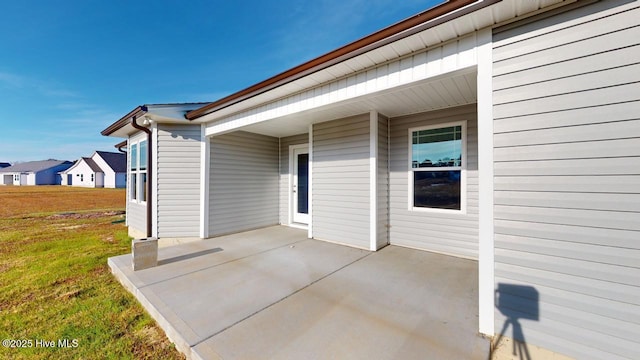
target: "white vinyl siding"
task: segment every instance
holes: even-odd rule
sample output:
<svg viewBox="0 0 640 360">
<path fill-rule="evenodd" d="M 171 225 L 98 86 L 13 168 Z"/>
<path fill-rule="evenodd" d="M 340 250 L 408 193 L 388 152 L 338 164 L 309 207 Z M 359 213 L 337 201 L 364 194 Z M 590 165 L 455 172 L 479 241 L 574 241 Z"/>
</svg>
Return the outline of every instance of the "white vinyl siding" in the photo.
<svg viewBox="0 0 640 360">
<path fill-rule="evenodd" d="M 391 45 L 385 50 L 386 54 L 382 55 L 373 63 L 370 59 L 360 62 L 356 58 L 346 61 L 352 65 L 342 67 L 350 70 L 349 74 L 328 80 L 318 82 L 311 80 L 315 77 L 330 76 L 330 72 L 318 72 L 308 77 L 315 85 L 303 87 L 303 91 L 296 91 L 285 96 L 279 96 L 271 101 L 260 103 L 258 98 L 245 100 L 244 103 L 253 105 L 248 109 L 232 113 L 233 106 L 217 111 L 219 117 L 207 125 L 207 135 L 225 132 L 233 129 L 283 116 L 292 115 L 300 112 L 312 110 L 343 101 L 352 101 L 360 97 L 369 95 L 436 77 L 455 71 L 471 68 L 477 64 L 476 57 L 477 36 L 474 32 L 457 39 L 448 41 L 440 46 L 435 46 L 425 49 L 425 44 L 420 40 L 419 50 L 411 52 L 408 48 Z M 347 116 L 343 111 L 331 115 Z M 406 56 L 398 57 L 399 53 Z M 365 106 L 361 111 L 367 111 Z M 466 96 L 473 97 L 473 93 Z M 362 69 L 354 72 L 353 69 Z"/>
<path fill-rule="evenodd" d="M 212 137 L 210 149 L 210 176 L 209 199 L 210 204 L 209 217 L 209 236 L 215 236 L 248 230 L 278 224 L 279 218 L 279 138 L 239 131 L 231 133 Z"/>
<path fill-rule="evenodd" d="M 376 248 L 380 249 L 389 243 L 389 238 L 388 234 L 389 226 L 389 210 L 388 212 L 389 203 L 388 199 L 389 195 L 389 147 L 388 130 L 389 120 L 383 115 L 378 114 L 378 125 L 377 178 L 377 235 Z"/>
<path fill-rule="evenodd" d="M 290 176 L 289 172 L 290 170 L 289 147 L 291 145 L 305 144 L 309 142 L 309 138 L 308 133 L 280 138 L 280 161 L 279 168 L 280 166 L 279 187 L 279 223 L 285 225 L 289 223 L 290 191 Z"/>
<path fill-rule="evenodd" d="M 157 183 L 155 187 L 157 192 L 158 237 L 199 237 L 200 211 L 200 147 L 201 127 L 197 125 L 180 125 L 158 124 L 157 157 L 158 169 L 154 169 L 157 173 Z"/>
<path fill-rule="evenodd" d="M 350 118 L 315 124 L 313 130 L 312 207 L 313 238 L 335 242 L 366 249 L 370 249 L 370 195 L 369 191 L 370 177 L 370 154 L 369 135 L 370 127 L 369 114 Z"/>
<path fill-rule="evenodd" d="M 495 288 L 506 285 L 535 288 L 537 299 L 518 292 L 499 294 L 504 303 L 519 305 L 509 309 L 496 309 L 495 328 L 500 330 L 508 319 L 503 311 L 521 316 L 522 335 L 528 343 L 581 359 L 635 359 L 640 358 L 640 201 L 640 33 L 638 2 L 603 1 L 497 33 L 494 37 L 494 65 L 493 69 L 495 190 Z M 535 311 L 538 319 L 526 320 Z M 510 329 L 505 336 L 513 336 Z"/>
<path fill-rule="evenodd" d="M 477 158 L 477 119 L 475 104 L 390 119 L 390 166 L 389 191 L 390 243 L 430 251 L 476 259 L 478 248 L 478 201 Z M 456 212 L 438 212 L 409 210 L 410 195 L 409 190 L 409 140 L 408 133 L 409 129 L 465 121 L 466 121 L 466 193 L 466 213 Z"/>
</svg>

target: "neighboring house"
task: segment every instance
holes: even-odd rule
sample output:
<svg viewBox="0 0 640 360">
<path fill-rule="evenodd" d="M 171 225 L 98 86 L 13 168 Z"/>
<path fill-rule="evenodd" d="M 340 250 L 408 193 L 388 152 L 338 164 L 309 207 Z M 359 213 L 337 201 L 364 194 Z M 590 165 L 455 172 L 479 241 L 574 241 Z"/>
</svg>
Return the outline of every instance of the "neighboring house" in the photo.
<svg viewBox="0 0 640 360">
<path fill-rule="evenodd" d="M 11 164 L 6 162 L 0 162 L 0 168 L 5 168 L 11 166 Z"/>
<path fill-rule="evenodd" d="M 128 139 L 129 177 L 127 220 L 131 235 L 141 236 L 205 238 L 277 224 L 307 228 L 310 237 L 374 251 L 390 243 L 479 261 L 479 332 L 493 337 L 510 323 L 532 344 L 577 358 L 640 359 L 640 68 L 640 1 L 553 1 L 505 0 L 501 1 L 450 1 L 217 101 L 184 114 L 191 105 L 140 106 L 104 130 L 101 134 Z"/>
<path fill-rule="evenodd" d="M 86 187 L 92 187 L 121 188 L 126 187 L 126 155 L 122 153 L 117 153 L 100 151 L 96 151 L 91 157 L 83 157 L 77 161 L 73 166 L 61 173 L 62 181 L 62 185 Z"/>
<path fill-rule="evenodd" d="M 36 161 L 20 163 L 0 169 L 0 175 L 2 180 L 1 185 L 60 185 L 61 181 L 59 172 L 64 171 L 72 165 L 73 162 L 56 160 L 45 160 L 43 161 Z"/>
</svg>

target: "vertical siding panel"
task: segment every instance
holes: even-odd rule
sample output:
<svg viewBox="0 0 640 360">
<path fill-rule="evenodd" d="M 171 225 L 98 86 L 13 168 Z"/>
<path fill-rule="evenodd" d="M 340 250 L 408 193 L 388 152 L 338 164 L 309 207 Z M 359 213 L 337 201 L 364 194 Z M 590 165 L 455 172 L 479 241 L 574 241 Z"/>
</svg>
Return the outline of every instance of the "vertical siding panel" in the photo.
<svg viewBox="0 0 640 360">
<path fill-rule="evenodd" d="M 316 124 L 313 129 L 313 168 L 312 217 L 314 238 L 341 243 L 356 247 L 369 249 L 369 234 L 370 230 L 369 207 L 370 198 L 369 187 L 370 178 L 369 173 L 369 133 L 370 129 L 369 114 L 349 118 Z"/>
<path fill-rule="evenodd" d="M 158 124 L 157 158 L 158 167 L 157 172 L 158 237 L 200 237 L 200 146 L 201 130 L 199 125 L 180 125 Z"/>
<path fill-rule="evenodd" d="M 637 81 L 637 62 L 640 57 L 637 20 L 640 16 L 638 5 L 617 1 L 602 1 L 497 33 L 494 37 L 494 89 L 496 190 L 494 194 L 496 210 L 495 230 L 496 288 L 506 290 L 500 293 L 495 325 L 498 330 L 511 318 L 521 316 L 522 335 L 527 342 L 580 359 L 604 358 L 613 359 L 640 358 L 640 263 L 632 260 L 640 250 L 640 210 L 636 204 L 638 188 L 628 185 L 640 176 L 640 157 L 637 151 L 640 146 L 640 85 Z"/>
<path fill-rule="evenodd" d="M 389 235 L 390 243 L 447 254 L 477 259 L 478 243 L 478 223 L 477 152 L 477 119 L 475 104 L 414 115 L 390 119 L 390 167 L 389 190 L 389 212 L 390 226 Z M 409 211 L 408 155 L 409 140 L 408 129 L 414 127 L 433 125 L 463 120 L 467 120 L 467 168 L 466 173 L 467 189 L 467 208 L 466 214 L 418 211 Z"/>
<path fill-rule="evenodd" d="M 216 136 L 211 139 L 210 170 L 210 223 L 209 228 L 210 236 L 215 236 L 279 224 L 279 155 L 278 138 L 246 132 L 239 131 L 232 133 Z"/>
</svg>

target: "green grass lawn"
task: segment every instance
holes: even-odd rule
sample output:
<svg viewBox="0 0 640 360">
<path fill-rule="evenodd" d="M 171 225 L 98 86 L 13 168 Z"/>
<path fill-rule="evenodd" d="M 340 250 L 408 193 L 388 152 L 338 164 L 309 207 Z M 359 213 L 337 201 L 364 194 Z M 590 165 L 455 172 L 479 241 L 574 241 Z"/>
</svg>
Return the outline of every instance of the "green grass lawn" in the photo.
<svg viewBox="0 0 640 360">
<path fill-rule="evenodd" d="M 65 187 L 40 187 L 0 188 L 0 205 L 4 212 L 0 221 L 0 340 L 16 340 L 0 346 L 0 359 L 178 359 L 183 358 L 137 302 L 111 275 L 107 266 L 107 258 L 130 252 L 130 240 L 123 222 L 118 223 L 123 217 L 125 192 L 120 189 L 73 189 Z M 64 197 L 66 205 L 56 212 L 54 201 Z M 9 202 L 14 203 L 15 211 L 8 211 L 5 205 Z M 4 347 L 7 345 L 24 346 L 20 348 Z M 95 201 L 98 196 L 105 201 Z"/>
</svg>

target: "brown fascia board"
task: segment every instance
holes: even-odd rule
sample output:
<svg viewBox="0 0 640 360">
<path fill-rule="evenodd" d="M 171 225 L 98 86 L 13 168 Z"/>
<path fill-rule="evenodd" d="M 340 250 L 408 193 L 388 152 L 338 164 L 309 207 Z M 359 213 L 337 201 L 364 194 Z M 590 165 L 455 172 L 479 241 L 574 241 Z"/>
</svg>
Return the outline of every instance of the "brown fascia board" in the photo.
<svg viewBox="0 0 640 360">
<path fill-rule="evenodd" d="M 384 45 L 398 39 L 392 39 L 394 35 L 402 33 L 428 21 L 435 19 L 474 3 L 478 3 L 479 6 L 469 10 L 467 13 L 498 2 L 502 0 L 451 0 L 374 33 L 368 36 L 339 48 L 335 50 L 256 84 L 240 91 L 218 100 L 198 109 L 188 112 L 185 117 L 189 120 L 193 120 L 265 92 L 274 88 L 321 70 L 337 63 Z M 431 26 L 434 26 L 451 19 L 446 19 Z M 412 35 L 416 31 L 403 34 L 407 36 Z"/>
<path fill-rule="evenodd" d="M 119 150 L 121 148 L 126 146 L 128 142 L 128 140 L 125 140 L 121 142 L 114 145 L 115 148 Z"/>
<path fill-rule="evenodd" d="M 140 117 L 147 112 L 147 107 L 143 105 L 137 107 L 120 119 L 115 122 L 111 125 L 102 131 L 101 130 L 101 135 L 106 136 L 110 135 L 116 131 L 130 123 L 132 116 Z"/>
</svg>

